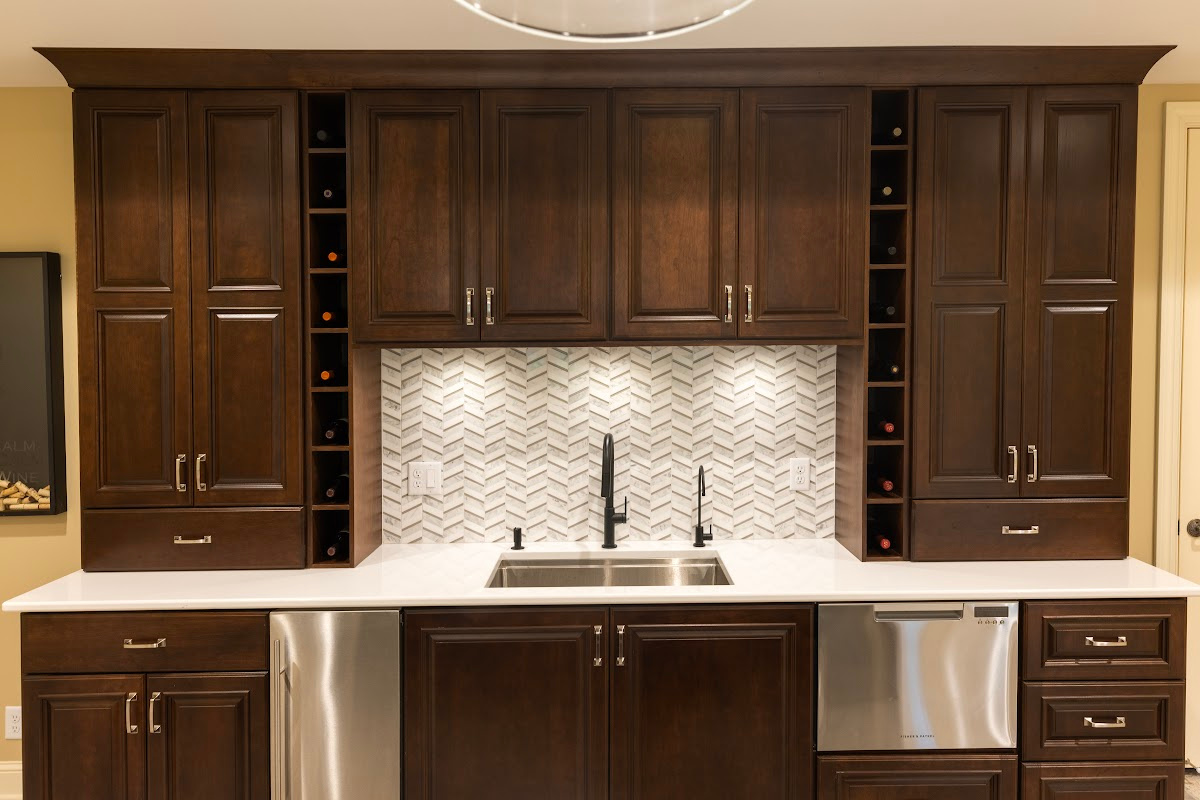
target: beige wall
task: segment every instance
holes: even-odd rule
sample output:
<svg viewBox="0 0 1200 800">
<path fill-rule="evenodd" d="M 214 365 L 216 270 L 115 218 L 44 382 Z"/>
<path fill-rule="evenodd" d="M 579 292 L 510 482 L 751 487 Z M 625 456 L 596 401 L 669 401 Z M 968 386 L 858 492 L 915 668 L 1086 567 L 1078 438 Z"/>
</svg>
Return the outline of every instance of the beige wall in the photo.
<svg viewBox="0 0 1200 800">
<path fill-rule="evenodd" d="M 76 296 L 70 89 L 0 89 L 0 251 L 53 251 L 62 254 L 62 268 L 68 513 L 45 519 L 16 518 L 0 520 L 0 598 L 6 599 L 78 568 L 79 562 L 77 347 L 75 301 Z M 0 613 L 0 706 L 20 706 L 18 615 Z M 20 742 L 0 740 L 0 762 L 20 760 Z"/>
</svg>

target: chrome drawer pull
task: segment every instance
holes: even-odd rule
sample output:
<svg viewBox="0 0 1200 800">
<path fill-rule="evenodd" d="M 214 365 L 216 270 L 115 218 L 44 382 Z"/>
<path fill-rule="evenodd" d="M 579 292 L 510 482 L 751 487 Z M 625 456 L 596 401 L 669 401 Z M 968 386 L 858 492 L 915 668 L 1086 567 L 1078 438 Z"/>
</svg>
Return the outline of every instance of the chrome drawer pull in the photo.
<svg viewBox="0 0 1200 800">
<path fill-rule="evenodd" d="M 616 660 L 616 666 L 621 667 L 625 666 L 626 661 L 624 653 L 624 647 L 625 625 L 617 625 L 618 641 L 618 654 Z"/>
<path fill-rule="evenodd" d="M 1007 480 L 1008 483 L 1012 484 L 1017 482 L 1018 462 L 1018 450 L 1016 446 L 1008 446 L 1007 450 L 1011 458 L 1011 468 Z"/>
<path fill-rule="evenodd" d="M 1029 528 L 1011 528 L 1010 526 L 1004 525 L 1001 529 L 1001 535 L 1039 535 L 1039 526 L 1035 525 Z"/>
<path fill-rule="evenodd" d="M 172 542 L 176 545 L 207 545 L 212 543 L 212 539 L 211 535 L 205 535 L 191 538 L 175 535 Z"/>
<path fill-rule="evenodd" d="M 187 454 L 178 454 L 176 457 L 176 473 L 175 475 L 177 492 L 183 493 L 187 491 L 187 487 L 183 475 L 187 459 Z"/>
<path fill-rule="evenodd" d="M 1127 636 L 1119 636 L 1114 640 L 1098 640 L 1092 636 L 1087 636 L 1085 639 L 1085 646 L 1094 647 L 1128 647 Z"/>
<path fill-rule="evenodd" d="M 485 324 L 490 326 L 495 324 L 495 319 L 493 311 L 493 304 L 495 292 L 491 286 L 485 289 Z"/>
<path fill-rule="evenodd" d="M 155 722 L 155 712 L 156 706 L 161 697 L 161 692 L 153 692 L 150 699 L 148 715 L 149 717 L 149 733 L 154 734 L 160 734 L 162 731 L 162 725 Z"/>
<path fill-rule="evenodd" d="M 472 327 L 475 323 L 474 312 L 474 300 L 475 288 L 466 288 L 466 315 L 465 324 Z"/>
<path fill-rule="evenodd" d="M 1026 476 L 1027 482 L 1035 482 L 1039 480 L 1038 451 L 1036 446 L 1032 445 L 1027 445 L 1027 452 L 1031 457 L 1031 471 Z"/>
<path fill-rule="evenodd" d="M 199 454 L 196 459 L 195 464 L 196 489 L 201 492 L 207 492 L 207 484 L 202 479 L 202 472 L 207 458 L 207 454 Z"/>
<path fill-rule="evenodd" d="M 724 285 L 725 297 L 725 312 L 723 321 L 726 323 L 733 323 L 733 287 L 730 285 Z"/>
<path fill-rule="evenodd" d="M 127 734 L 135 736 L 138 732 L 138 726 L 132 722 L 132 705 L 137 699 L 137 693 L 127 693 L 125 700 L 125 725 Z"/>
<path fill-rule="evenodd" d="M 136 642 L 132 639 L 123 639 L 123 649 L 161 649 L 167 647 L 167 642 L 166 638 L 159 638 L 155 640 L 146 642 Z"/>
<path fill-rule="evenodd" d="M 1103 722 L 1097 721 L 1092 717 L 1083 717 L 1084 726 L 1097 729 L 1120 729 L 1126 727 L 1126 717 L 1116 716 L 1113 722 Z"/>
<path fill-rule="evenodd" d="M 745 285 L 744 289 L 746 297 L 746 311 L 744 319 L 746 323 L 753 323 L 753 289 L 752 285 Z"/>
<path fill-rule="evenodd" d="M 600 667 L 603 665 L 602 648 L 602 639 L 603 625 L 594 625 L 595 647 L 595 652 L 592 664 L 596 667 Z"/>
</svg>

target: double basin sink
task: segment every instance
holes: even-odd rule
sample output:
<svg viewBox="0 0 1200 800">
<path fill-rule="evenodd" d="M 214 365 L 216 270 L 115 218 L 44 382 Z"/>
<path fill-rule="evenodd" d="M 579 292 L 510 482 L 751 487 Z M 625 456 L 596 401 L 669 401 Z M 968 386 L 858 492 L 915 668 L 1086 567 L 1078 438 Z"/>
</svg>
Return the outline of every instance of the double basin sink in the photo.
<svg viewBox="0 0 1200 800">
<path fill-rule="evenodd" d="M 717 556 L 701 557 L 647 557 L 567 559 L 534 559 L 504 558 L 499 561 L 486 588 L 581 587 L 719 586 L 733 584 Z"/>
</svg>

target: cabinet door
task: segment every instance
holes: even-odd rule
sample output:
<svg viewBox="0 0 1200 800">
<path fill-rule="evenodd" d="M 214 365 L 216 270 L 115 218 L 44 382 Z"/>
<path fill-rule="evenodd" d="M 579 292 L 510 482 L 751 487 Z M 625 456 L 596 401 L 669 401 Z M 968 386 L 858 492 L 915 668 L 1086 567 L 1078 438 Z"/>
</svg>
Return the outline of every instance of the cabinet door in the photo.
<svg viewBox="0 0 1200 800">
<path fill-rule="evenodd" d="M 1025 496 L 1123 496 L 1127 493 L 1130 414 L 1134 175 L 1136 157 L 1137 87 L 1051 87 L 1031 90 L 1025 330 L 1024 468 L 1020 479 Z"/>
<path fill-rule="evenodd" d="M 721 800 L 736 797 L 787 800 L 807 800 L 812 794 L 812 658 L 813 614 L 809 606 L 674 609 L 665 607 L 614 610 L 613 693 L 611 736 L 613 800 L 655 800 L 668 797 Z"/>
<path fill-rule="evenodd" d="M 900 756 L 823 756 L 818 759 L 818 800 L 956 800 L 1016 800 L 1018 796 L 1017 756 L 975 756 L 931 755 L 913 753 Z"/>
<path fill-rule="evenodd" d="M 860 88 L 819 88 L 811 89 L 750 89 L 741 91 L 741 194 L 739 279 L 739 338 L 863 339 L 864 330 L 867 201 L 868 91 Z"/>
<path fill-rule="evenodd" d="M 29 800 L 141 800 L 145 797 L 146 746 L 144 678 L 140 675 L 24 678 L 23 687 L 23 797 Z"/>
<path fill-rule="evenodd" d="M 411 800 L 457 800 L 461 798 L 599 800 L 608 797 L 608 714 L 606 640 L 609 635 L 606 609 L 575 608 L 520 611 L 470 611 L 412 612 L 405 614 L 405 796 Z"/>
<path fill-rule="evenodd" d="M 74 94 L 78 265 L 78 296 L 81 466 L 81 494 L 84 507 L 190 506 L 192 482 L 186 476 L 191 450 L 191 340 L 188 275 L 187 120 L 184 92 L 81 91 Z"/>
<path fill-rule="evenodd" d="M 618 90 L 614 95 L 613 164 L 613 332 L 614 338 L 729 338 L 737 335 L 736 312 L 738 97 L 736 90 L 682 90 Z"/>
<path fill-rule="evenodd" d="M 481 316 L 479 284 L 479 155 L 478 94 L 462 91 L 352 92 L 351 235 L 350 249 L 353 334 L 356 342 L 442 342 L 478 340 Z M 467 291 L 474 292 L 472 314 L 467 314 Z"/>
<path fill-rule="evenodd" d="M 919 498 L 1002 497 L 1018 496 L 1021 397 L 1024 211 L 1026 116 L 1026 89 L 1016 88 L 925 89 L 919 93 L 917 171 L 913 448 L 913 494 Z"/>
<path fill-rule="evenodd" d="M 601 90 L 535 90 L 527 91 L 488 91 L 481 94 L 481 189 L 481 281 L 483 285 L 484 340 L 584 340 L 605 338 L 609 265 L 607 93 Z"/>
<path fill-rule="evenodd" d="M 150 676 L 147 680 L 147 800 L 268 800 L 270 793 L 270 767 L 267 675 L 249 674 Z"/>
<path fill-rule="evenodd" d="M 190 126 L 194 379 L 193 413 L 195 452 L 191 463 L 194 504 L 208 506 L 297 504 L 303 502 L 302 324 L 296 93 L 292 92 L 192 92 L 190 96 Z"/>
<path fill-rule="evenodd" d="M 1183 761 L 1166 763 L 1150 763 L 1021 765 L 1022 797 L 1026 800 L 1167 800 L 1185 797 L 1185 777 Z"/>
</svg>

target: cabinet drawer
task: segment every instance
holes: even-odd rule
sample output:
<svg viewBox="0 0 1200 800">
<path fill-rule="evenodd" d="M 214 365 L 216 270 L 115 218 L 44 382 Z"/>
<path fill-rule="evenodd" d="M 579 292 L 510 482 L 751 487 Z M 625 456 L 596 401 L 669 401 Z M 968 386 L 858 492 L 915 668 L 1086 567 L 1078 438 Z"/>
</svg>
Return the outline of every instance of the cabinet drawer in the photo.
<svg viewBox="0 0 1200 800">
<path fill-rule="evenodd" d="M 1180 762 L 1168 763 L 1151 763 L 1021 765 L 1022 797 L 1026 800 L 1115 800 L 1173 800 L 1184 797 L 1184 764 Z"/>
<path fill-rule="evenodd" d="M 25 674 L 52 673 L 247 671 L 268 670 L 268 618 L 265 612 L 154 613 L 78 613 L 22 615 L 22 667 Z"/>
<path fill-rule="evenodd" d="M 898 756 L 854 756 L 820 757 L 818 761 L 818 800 L 846 800 L 852 798 L 885 800 L 1016 800 L 1018 789 L 1016 756 L 972 756 L 928 755 L 912 753 Z"/>
<path fill-rule="evenodd" d="M 1127 557 L 1128 521 L 1126 500 L 918 500 L 913 503 L 911 539 L 913 561 L 935 561 L 1098 559 L 1118 559 Z"/>
<path fill-rule="evenodd" d="M 1031 602 L 1025 604 L 1023 625 L 1024 647 L 1024 678 L 1032 680 L 1108 680 L 1113 679 L 1182 680 L 1185 676 L 1186 638 L 1186 599 L 1161 601 L 1155 600 L 1056 602 Z"/>
<path fill-rule="evenodd" d="M 1024 685 L 1022 724 L 1022 758 L 1029 761 L 1128 760 L 1182 760 L 1184 749 L 1184 686 L 1182 682 L 1160 683 L 1094 683 L 1028 683 Z"/>
<path fill-rule="evenodd" d="M 82 566 L 85 571 L 133 571 L 304 568 L 305 562 L 304 509 L 292 508 L 167 509 L 85 510 L 82 520 Z"/>
</svg>

